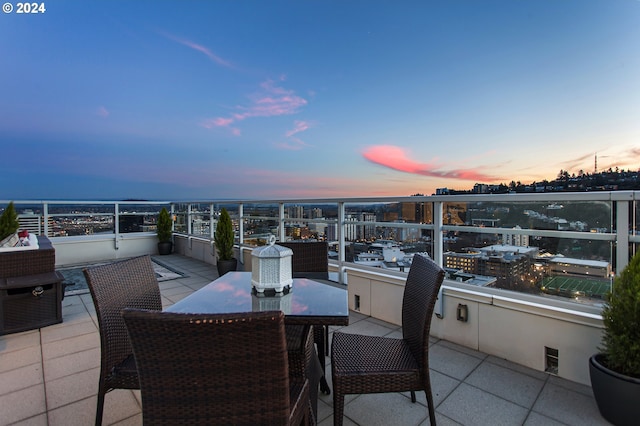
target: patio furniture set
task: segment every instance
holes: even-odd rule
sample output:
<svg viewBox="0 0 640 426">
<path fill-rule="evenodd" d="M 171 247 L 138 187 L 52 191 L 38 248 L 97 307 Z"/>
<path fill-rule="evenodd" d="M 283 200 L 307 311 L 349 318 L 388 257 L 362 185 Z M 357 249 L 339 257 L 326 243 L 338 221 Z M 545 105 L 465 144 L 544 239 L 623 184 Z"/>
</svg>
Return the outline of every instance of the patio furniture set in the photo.
<svg viewBox="0 0 640 426">
<path fill-rule="evenodd" d="M 302 253 L 319 249 L 297 242 L 292 247 L 293 289 L 286 295 L 295 302 L 285 308 L 270 309 L 258 299 L 266 297 L 250 290 L 240 291 L 250 279 L 250 273 L 228 273 L 163 311 L 158 283 L 148 255 L 88 268 L 84 271 L 97 314 L 101 344 L 101 363 L 95 424 L 102 425 L 105 393 L 115 389 L 141 389 L 143 424 L 316 424 L 318 386 L 326 393 L 331 392 L 324 378 L 324 357 L 328 351 L 328 325 L 348 325 L 347 290 L 315 281 L 328 279 L 326 245 L 308 256 L 314 257 L 317 267 Z M 334 332 L 331 350 L 334 410 L 334 425 L 342 424 L 344 396 L 350 394 L 409 391 L 415 403 L 415 391 L 422 390 L 426 392 L 430 423 L 435 425 L 435 414 L 429 378 L 428 338 L 433 308 L 445 273 L 427 257 L 415 256 L 405 285 L 402 309 L 403 338 L 395 339 Z M 0 276 L 0 286 L 16 282 Z M 235 297 L 224 294 L 230 288 L 234 289 Z"/>
</svg>

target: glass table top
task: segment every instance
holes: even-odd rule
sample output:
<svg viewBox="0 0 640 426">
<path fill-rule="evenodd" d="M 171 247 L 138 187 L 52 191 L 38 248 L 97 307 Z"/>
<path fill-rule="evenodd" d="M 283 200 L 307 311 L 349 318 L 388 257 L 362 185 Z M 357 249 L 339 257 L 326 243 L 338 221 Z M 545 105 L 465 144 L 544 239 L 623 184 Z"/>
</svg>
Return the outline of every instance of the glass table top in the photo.
<svg viewBox="0 0 640 426">
<path fill-rule="evenodd" d="M 273 310 L 282 310 L 285 314 L 287 323 L 296 324 L 347 325 L 349 312 L 348 305 L 348 293 L 346 287 L 342 287 L 304 278 L 294 278 L 291 290 L 279 295 L 264 295 L 256 293 L 251 284 L 251 272 L 229 272 L 166 309 L 171 312 L 194 313 L 228 313 Z"/>
</svg>

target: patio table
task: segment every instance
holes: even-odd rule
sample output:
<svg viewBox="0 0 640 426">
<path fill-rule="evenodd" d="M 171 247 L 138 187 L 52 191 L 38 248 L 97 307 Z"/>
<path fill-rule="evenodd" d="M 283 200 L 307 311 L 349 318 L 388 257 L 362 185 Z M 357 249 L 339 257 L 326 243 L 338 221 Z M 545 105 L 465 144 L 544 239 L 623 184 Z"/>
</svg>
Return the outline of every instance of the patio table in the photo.
<svg viewBox="0 0 640 426">
<path fill-rule="evenodd" d="M 256 311 L 279 310 L 284 311 L 286 324 L 297 325 L 347 326 L 349 321 L 348 294 L 346 287 L 339 285 L 334 285 L 305 278 L 294 278 L 291 290 L 281 295 L 264 295 L 256 293 L 251 284 L 252 272 L 229 272 L 166 309 L 171 312 L 194 313 L 230 313 Z M 320 381 L 322 391 L 327 395 L 330 391 L 324 375 Z"/>
</svg>

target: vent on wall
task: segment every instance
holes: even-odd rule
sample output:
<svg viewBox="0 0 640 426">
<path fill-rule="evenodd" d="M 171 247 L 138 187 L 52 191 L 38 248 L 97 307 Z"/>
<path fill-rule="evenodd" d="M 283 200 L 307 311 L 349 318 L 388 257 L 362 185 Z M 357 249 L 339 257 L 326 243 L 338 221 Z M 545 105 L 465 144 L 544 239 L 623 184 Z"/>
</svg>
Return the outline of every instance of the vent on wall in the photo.
<svg viewBox="0 0 640 426">
<path fill-rule="evenodd" d="M 559 353 L 558 349 L 550 348 L 545 346 L 545 371 L 549 373 L 557 375 L 558 373 L 559 357 Z"/>
</svg>

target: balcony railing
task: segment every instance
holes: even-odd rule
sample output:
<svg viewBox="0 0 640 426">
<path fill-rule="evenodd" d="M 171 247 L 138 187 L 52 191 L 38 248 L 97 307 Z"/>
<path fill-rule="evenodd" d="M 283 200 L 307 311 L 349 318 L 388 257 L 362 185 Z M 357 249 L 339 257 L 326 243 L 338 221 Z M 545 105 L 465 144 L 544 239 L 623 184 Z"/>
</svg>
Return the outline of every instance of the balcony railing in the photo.
<svg viewBox="0 0 640 426">
<path fill-rule="evenodd" d="M 439 265 L 461 272 L 450 276 L 455 280 L 531 294 L 557 295 L 582 303 L 601 303 L 603 294 L 609 290 L 613 275 L 622 270 L 636 250 L 640 237 L 637 233 L 638 192 L 620 192 L 561 193 L 490 195 L 469 195 L 387 198 L 238 201 L 184 202 L 172 204 L 176 233 L 193 238 L 212 240 L 219 211 L 223 206 L 230 212 L 236 228 L 237 242 L 240 247 L 253 247 L 264 243 L 271 233 L 280 240 L 295 239 L 319 239 L 328 241 L 334 254 L 332 261 L 341 271 L 373 265 L 406 273 L 410 263 L 397 256 L 426 251 Z"/>
<path fill-rule="evenodd" d="M 50 201 L 14 200 L 23 228 L 50 236 L 56 248 L 56 262 L 61 265 L 111 259 L 156 252 L 155 223 L 159 209 L 169 207 L 174 221 L 174 240 L 180 253 L 215 263 L 213 239 L 220 208 L 229 210 L 236 230 L 236 240 L 241 258 L 254 247 L 263 244 L 271 233 L 280 240 L 316 239 L 329 241 L 331 249 L 329 264 L 340 282 L 349 284 L 349 308 L 398 325 L 403 282 L 413 253 L 425 252 L 450 272 L 435 311 L 441 320 L 432 323 L 432 333 L 438 337 L 576 381 L 587 384 L 586 360 L 599 344 L 602 325 L 600 315 L 603 294 L 610 289 L 611 278 L 623 269 L 640 244 L 637 225 L 639 191 L 517 194 L 371 198 L 184 201 L 176 202 Z M 0 200 L 0 208 L 9 202 Z"/>
<path fill-rule="evenodd" d="M 601 303 L 603 294 L 609 290 L 612 277 L 624 268 L 636 250 L 640 237 L 637 233 L 638 191 L 611 192 L 390 197 L 378 198 L 167 202 L 106 201 L 14 201 L 22 228 L 51 237 L 59 241 L 97 238 L 112 239 L 116 250 L 125 239 L 154 234 L 157 215 L 161 207 L 169 207 L 174 219 L 174 234 L 212 243 L 219 210 L 224 207 L 230 212 L 235 227 L 238 248 L 250 248 L 263 244 L 272 233 L 280 240 L 315 239 L 328 241 L 331 248 L 331 261 L 343 282 L 345 270 L 379 268 L 386 272 L 407 273 L 412 253 L 426 252 L 438 263 L 450 271 L 450 279 L 476 286 L 478 291 L 485 291 L 484 287 L 504 289 L 521 293 L 555 295 L 582 303 Z"/>
</svg>

